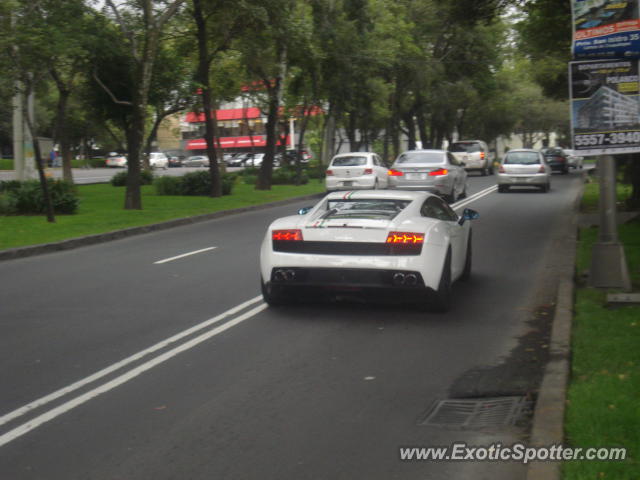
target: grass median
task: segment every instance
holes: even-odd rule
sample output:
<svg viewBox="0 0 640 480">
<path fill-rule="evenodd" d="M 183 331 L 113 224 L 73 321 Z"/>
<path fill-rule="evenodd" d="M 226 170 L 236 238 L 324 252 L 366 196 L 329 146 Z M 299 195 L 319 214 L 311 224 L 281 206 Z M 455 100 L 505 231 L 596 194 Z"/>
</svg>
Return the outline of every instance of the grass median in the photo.
<svg viewBox="0 0 640 480">
<path fill-rule="evenodd" d="M 43 216 L 10 216 L 0 217 L 0 249 L 4 249 L 52 242 L 131 227 L 148 225 L 174 219 L 255 205 L 324 192 L 324 181 L 310 180 L 308 184 L 299 186 L 287 185 L 275 185 L 269 191 L 256 191 L 253 186 L 237 182 L 231 195 L 218 198 L 188 196 L 157 196 L 152 186 L 142 186 L 143 210 L 123 210 L 125 188 L 114 187 L 109 184 L 87 185 L 78 185 L 80 203 L 78 213 L 74 215 L 58 215 L 54 224 L 48 224 Z"/>
<path fill-rule="evenodd" d="M 623 462 L 568 462 L 563 466 L 564 480 L 600 479 L 637 480 L 640 476 L 640 306 L 631 306 L 612 308 L 606 306 L 606 292 L 581 285 L 576 289 L 575 314 L 572 338 L 572 377 L 567 398 L 567 412 L 565 427 L 568 445 L 585 448 L 594 447 L 627 447 L 627 460 Z M 624 243 L 627 260 L 635 291 L 640 290 L 640 220 L 619 226 L 620 241 Z M 581 229 L 578 248 L 577 271 L 581 272 L 589 268 L 593 243 L 597 240 L 597 228 Z M 591 206 L 598 193 L 597 186 L 588 186 L 582 206 Z"/>
</svg>

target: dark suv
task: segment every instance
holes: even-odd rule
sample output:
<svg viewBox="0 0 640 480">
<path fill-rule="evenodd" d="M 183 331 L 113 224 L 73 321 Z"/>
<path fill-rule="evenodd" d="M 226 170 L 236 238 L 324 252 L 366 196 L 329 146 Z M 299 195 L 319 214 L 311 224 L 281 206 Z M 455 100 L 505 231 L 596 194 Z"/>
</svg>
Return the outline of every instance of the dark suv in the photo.
<svg viewBox="0 0 640 480">
<path fill-rule="evenodd" d="M 546 148 L 541 151 L 544 156 L 546 161 L 553 171 L 559 171 L 563 174 L 567 174 L 569 171 L 569 162 L 567 154 L 560 148 L 556 147 Z"/>
</svg>

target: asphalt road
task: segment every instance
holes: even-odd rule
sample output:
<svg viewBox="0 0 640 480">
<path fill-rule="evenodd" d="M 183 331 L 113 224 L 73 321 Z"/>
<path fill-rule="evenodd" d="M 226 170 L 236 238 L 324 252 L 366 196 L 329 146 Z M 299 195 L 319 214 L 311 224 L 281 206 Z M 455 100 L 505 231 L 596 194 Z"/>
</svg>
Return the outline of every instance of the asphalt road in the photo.
<svg viewBox="0 0 640 480">
<path fill-rule="evenodd" d="M 554 269 L 563 261 L 563 241 L 580 179 L 578 173 L 553 177 L 552 192 L 489 193 L 468 205 L 482 214 L 474 224 L 474 263 L 472 280 L 454 286 L 455 306 L 448 314 L 422 313 L 410 307 L 351 303 L 307 304 L 269 310 L 259 298 L 258 249 L 269 221 L 296 211 L 301 205 L 285 206 L 120 240 L 105 244 L 0 263 L 0 480 L 284 479 L 522 479 L 526 469 L 516 463 L 401 462 L 398 447 L 448 445 L 457 440 L 473 445 L 526 441 L 527 425 L 479 430 L 420 426 L 420 421 L 437 400 L 465 396 L 527 394 L 534 386 L 505 374 L 538 306 L 551 304 L 555 291 Z M 493 185 L 493 177 L 470 177 L 470 195 Z M 156 263 L 202 249 L 200 253 Z"/>
</svg>

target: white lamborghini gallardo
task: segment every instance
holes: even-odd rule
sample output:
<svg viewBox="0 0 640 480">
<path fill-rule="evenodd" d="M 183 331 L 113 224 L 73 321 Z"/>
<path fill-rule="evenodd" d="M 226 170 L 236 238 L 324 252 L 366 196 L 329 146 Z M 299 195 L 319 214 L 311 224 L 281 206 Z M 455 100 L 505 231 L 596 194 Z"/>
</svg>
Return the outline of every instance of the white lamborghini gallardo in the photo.
<svg viewBox="0 0 640 480">
<path fill-rule="evenodd" d="M 307 294 L 317 298 L 325 294 L 371 296 L 378 298 L 386 293 L 396 300 L 411 301 L 430 306 L 437 311 L 447 311 L 451 302 L 451 284 L 455 281 L 468 279 L 471 269 L 471 219 L 479 218 L 477 212 L 467 208 L 461 217 L 438 196 L 425 192 L 365 190 L 330 193 L 312 208 L 300 210 L 298 215 L 277 219 L 269 227 L 261 247 L 260 264 L 263 299 L 270 305 L 278 305 Z"/>
</svg>

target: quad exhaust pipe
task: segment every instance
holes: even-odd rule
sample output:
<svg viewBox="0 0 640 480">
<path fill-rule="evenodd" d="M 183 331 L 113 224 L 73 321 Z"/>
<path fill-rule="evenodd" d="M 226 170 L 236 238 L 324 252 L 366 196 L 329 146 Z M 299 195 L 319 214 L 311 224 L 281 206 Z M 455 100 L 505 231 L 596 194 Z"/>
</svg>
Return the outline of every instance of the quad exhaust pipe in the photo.
<svg viewBox="0 0 640 480">
<path fill-rule="evenodd" d="M 404 285 L 409 286 L 413 286 L 417 285 L 418 281 L 417 275 L 412 273 L 407 274 L 400 272 L 396 272 L 392 277 L 392 281 L 393 285 L 398 286 Z"/>
<path fill-rule="evenodd" d="M 295 280 L 296 274 L 297 273 L 293 270 L 289 269 L 279 269 L 275 271 L 273 276 L 275 281 L 280 282 L 289 282 Z"/>
</svg>

